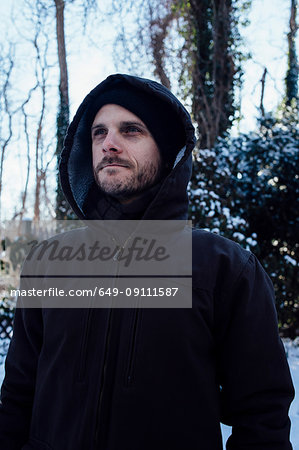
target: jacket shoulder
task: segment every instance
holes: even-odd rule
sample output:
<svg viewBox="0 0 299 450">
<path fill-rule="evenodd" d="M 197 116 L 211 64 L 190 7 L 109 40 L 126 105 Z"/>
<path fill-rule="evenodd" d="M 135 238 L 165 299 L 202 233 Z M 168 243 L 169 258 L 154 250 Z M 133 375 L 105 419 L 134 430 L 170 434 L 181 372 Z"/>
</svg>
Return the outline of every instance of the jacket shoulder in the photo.
<svg viewBox="0 0 299 450">
<path fill-rule="evenodd" d="M 220 235 L 201 229 L 193 228 L 192 231 L 193 246 L 194 250 L 202 248 L 205 248 L 208 254 L 214 254 L 214 256 L 225 254 L 239 258 L 245 261 L 247 261 L 251 254 L 251 252 L 245 249 L 238 243 Z"/>
<path fill-rule="evenodd" d="M 194 273 L 196 275 L 193 279 L 193 284 L 198 285 L 214 292 L 215 290 L 220 288 L 226 290 L 230 288 L 234 284 L 250 262 L 254 257 L 252 253 L 246 250 L 237 243 L 224 237 L 205 230 L 197 229 L 193 229 L 192 236 L 192 254 Z"/>
</svg>

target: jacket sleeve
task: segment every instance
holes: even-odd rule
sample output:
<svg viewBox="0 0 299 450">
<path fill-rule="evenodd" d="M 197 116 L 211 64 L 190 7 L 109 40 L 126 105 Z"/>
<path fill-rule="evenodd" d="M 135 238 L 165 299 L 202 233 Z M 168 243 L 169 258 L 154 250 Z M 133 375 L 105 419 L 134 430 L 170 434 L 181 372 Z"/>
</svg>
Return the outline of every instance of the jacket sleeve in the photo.
<svg viewBox="0 0 299 450">
<path fill-rule="evenodd" d="M 42 338 L 42 326 L 41 309 L 33 309 L 18 307 L 15 311 L 13 336 L 10 345 L 6 359 L 5 368 L 5 376 L 1 390 L 0 417 L 0 448 L 4 450 L 20 450 L 28 440 L 35 386 L 36 373 Z M 21 306 L 19 301 L 18 306 Z"/>
<path fill-rule="evenodd" d="M 289 406 L 294 396 L 294 391 L 284 349 L 278 333 L 277 317 L 275 307 L 273 287 L 269 278 L 255 256 L 251 255 L 240 274 L 229 291 L 222 294 L 217 300 L 218 344 L 218 370 L 220 389 L 221 421 L 226 424 L 232 426 L 232 433 L 227 442 L 227 450 L 291 450 L 292 446 L 289 440 L 290 422 L 288 415 Z"/>
</svg>

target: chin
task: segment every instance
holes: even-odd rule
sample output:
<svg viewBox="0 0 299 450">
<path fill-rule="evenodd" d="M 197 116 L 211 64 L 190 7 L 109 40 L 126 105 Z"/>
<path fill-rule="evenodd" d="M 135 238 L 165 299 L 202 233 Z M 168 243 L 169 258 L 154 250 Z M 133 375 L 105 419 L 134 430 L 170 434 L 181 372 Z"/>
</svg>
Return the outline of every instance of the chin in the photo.
<svg viewBox="0 0 299 450">
<path fill-rule="evenodd" d="M 107 182 L 107 180 L 103 180 L 98 182 L 98 185 L 102 191 L 106 192 L 105 193 L 114 197 L 122 197 L 123 193 L 127 192 L 127 190 L 124 186 L 123 187 L 121 182 L 116 182 L 118 181 L 112 182 Z"/>
</svg>

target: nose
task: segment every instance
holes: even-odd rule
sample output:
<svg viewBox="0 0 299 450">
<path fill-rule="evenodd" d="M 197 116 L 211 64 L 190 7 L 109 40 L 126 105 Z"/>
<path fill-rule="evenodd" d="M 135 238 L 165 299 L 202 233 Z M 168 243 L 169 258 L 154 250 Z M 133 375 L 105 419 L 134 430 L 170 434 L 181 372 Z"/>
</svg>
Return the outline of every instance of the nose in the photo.
<svg viewBox="0 0 299 450">
<path fill-rule="evenodd" d="M 122 152 L 119 139 L 117 136 L 117 134 L 115 132 L 109 131 L 106 136 L 103 142 L 103 152 L 109 152 L 118 153 Z"/>
</svg>

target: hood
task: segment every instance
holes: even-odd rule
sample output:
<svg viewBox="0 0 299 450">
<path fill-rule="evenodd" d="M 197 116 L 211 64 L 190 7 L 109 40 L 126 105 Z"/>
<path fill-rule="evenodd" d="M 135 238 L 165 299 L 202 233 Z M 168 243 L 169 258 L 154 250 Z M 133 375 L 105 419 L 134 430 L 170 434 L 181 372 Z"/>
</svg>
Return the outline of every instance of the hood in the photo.
<svg viewBox="0 0 299 450">
<path fill-rule="evenodd" d="M 87 110 L 93 102 L 109 89 L 121 85 L 143 91 L 168 103 L 181 119 L 186 135 L 186 144 L 178 153 L 172 169 L 160 185 L 158 191 L 143 215 L 143 219 L 159 220 L 172 219 L 186 219 L 188 214 L 188 205 L 187 186 L 191 176 L 192 160 L 192 150 L 195 144 L 194 130 L 189 113 L 174 95 L 165 87 L 154 81 L 124 74 L 115 74 L 108 77 L 88 94 L 79 107 L 68 129 L 63 150 L 61 154 L 59 169 L 61 185 L 65 196 L 76 215 L 81 219 L 89 219 L 88 214 L 85 210 L 84 206 L 89 195 L 96 183 L 95 182 L 92 167 L 92 157 L 90 133 L 90 124 L 87 119 Z M 100 196 L 102 191 L 98 190 Z"/>
</svg>

